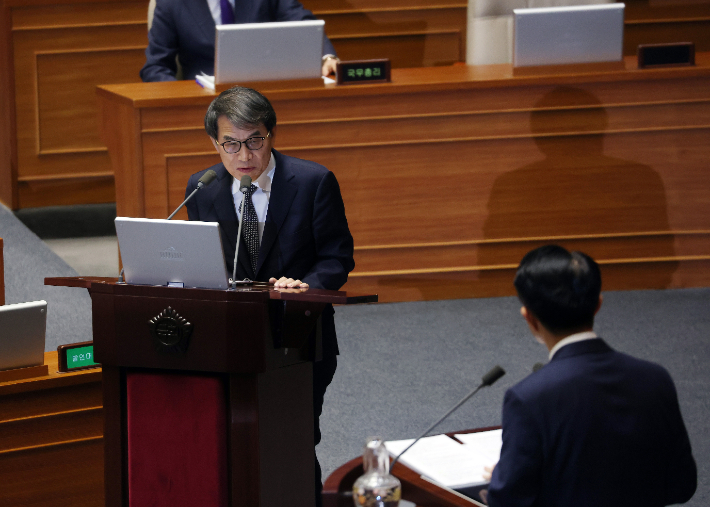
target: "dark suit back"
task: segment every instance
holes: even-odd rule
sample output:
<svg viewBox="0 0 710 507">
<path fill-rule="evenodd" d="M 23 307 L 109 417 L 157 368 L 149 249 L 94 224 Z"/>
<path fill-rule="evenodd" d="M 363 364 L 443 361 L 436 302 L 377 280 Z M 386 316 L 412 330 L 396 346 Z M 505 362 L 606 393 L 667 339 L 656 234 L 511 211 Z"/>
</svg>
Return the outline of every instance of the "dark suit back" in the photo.
<svg viewBox="0 0 710 507">
<path fill-rule="evenodd" d="M 688 500 L 696 489 L 696 469 L 672 380 L 662 367 L 615 351 L 599 338 L 563 346 L 547 365 L 506 392 L 503 411 L 503 445 L 500 461 L 494 472 L 489 492 L 490 506 L 600 507 L 659 506 Z"/>
</svg>

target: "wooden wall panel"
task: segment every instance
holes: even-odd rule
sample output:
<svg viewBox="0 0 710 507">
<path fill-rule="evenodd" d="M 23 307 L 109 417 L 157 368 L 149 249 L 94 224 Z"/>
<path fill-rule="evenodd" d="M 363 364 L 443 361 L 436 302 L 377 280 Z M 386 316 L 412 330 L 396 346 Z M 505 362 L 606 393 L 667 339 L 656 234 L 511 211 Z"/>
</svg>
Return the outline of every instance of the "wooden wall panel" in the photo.
<svg viewBox="0 0 710 507">
<path fill-rule="evenodd" d="M 3 252 L 4 246 L 3 240 L 4 239 L 0 238 L 0 305 L 5 305 L 5 294 L 4 261 L 4 256 Z"/>
<path fill-rule="evenodd" d="M 511 272 L 528 249 L 552 241 L 587 251 L 610 269 L 608 288 L 677 287 L 708 283 L 710 260 L 710 174 L 706 171 L 710 133 L 710 91 L 709 55 L 700 55 L 701 69 L 636 71 L 631 58 L 626 71 L 519 78 L 500 65 L 485 68 L 395 69 L 392 84 L 357 87 L 289 88 L 282 84 L 263 85 L 279 116 L 274 146 L 283 153 L 318 162 L 333 170 L 339 181 L 356 247 L 356 265 L 347 289 L 378 292 L 384 301 L 512 294 Z M 201 92 L 189 102 L 190 89 L 176 83 L 160 88 L 167 94 L 173 89 L 180 119 L 169 125 L 170 99 L 158 97 L 149 87 L 131 86 L 103 90 L 104 103 L 131 101 L 149 128 L 120 134 L 124 137 L 139 135 L 143 151 L 142 168 L 146 189 L 145 214 L 161 218 L 182 201 L 188 176 L 218 161 L 201 127 L 202 114 L 198 105 L 208 102 Z"/>
<path fill-rule="evenodd" d="M 13 208 L 88 202 L 109 202 L 115 199 L 113 177 L 106 148 L 98 136 L 95 90 L 97 85 L 106 82 L 134 82 L 144 61 L 144 49 L 147 42 L 146 18 L 147 0 L 108 1 L 102 0 L 83 1 L 64 4 L 43 0 L 25 2 L 3 1 L 3 18 L 9 39 L 7 65 L 2 68 L 11 78 L 11 106 L 14 117 L 10 128 L 14 136 L 10 183 L 13 194 L 9 203 Z M 9 168 L 4 167 L 10 157 L 4 156 L 0 166 L 3 179 L 7 176 Z"/>
</svg>

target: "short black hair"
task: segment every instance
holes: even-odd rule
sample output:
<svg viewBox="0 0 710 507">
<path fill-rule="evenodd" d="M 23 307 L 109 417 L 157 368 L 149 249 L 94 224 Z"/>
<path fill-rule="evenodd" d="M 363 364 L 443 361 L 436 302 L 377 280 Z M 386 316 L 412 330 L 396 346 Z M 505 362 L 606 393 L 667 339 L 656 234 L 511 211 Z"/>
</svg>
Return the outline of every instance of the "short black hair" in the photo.
<svg viewBox="0 0 710 507">
<path fill-rule="evenodd" d="M 205 129 L 210 137 L 217 139 L 218 133 L 218 118 L 225 115 L 235 127 L 242 129 L 252 128 L 262 124 L 266 127 L 267 131 L 271 133 L 276 124 L 276 114 L 271 104 L 267 98 L 255 90 L 240 86 L 236 86 L 222 92 L 210 105 L 206 113 L 204 123 Z"/>
<path fill-rule="evenodd" d="M 570 252 L 558 245 L 547 245 L 528 252 L 522 260 L 517 270 L 514 283 L 522 304 L 537 317 L 548 330 L 557 334 L 593 327 L 594 316 L 597 309 L 601 290 L 601 273 L 598 265 L 590 256 L 578 251 Z"/>
</svg>

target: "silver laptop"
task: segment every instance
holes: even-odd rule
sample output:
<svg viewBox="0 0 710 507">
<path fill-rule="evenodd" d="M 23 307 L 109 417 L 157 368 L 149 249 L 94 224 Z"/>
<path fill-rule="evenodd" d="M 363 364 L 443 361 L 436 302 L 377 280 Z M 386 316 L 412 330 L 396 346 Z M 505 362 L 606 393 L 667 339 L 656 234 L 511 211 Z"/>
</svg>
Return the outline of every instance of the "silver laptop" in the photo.
<svg viewBox="0 0 710 507">
<path fill-rule="evenodd" d="M 321 62 L 324 32 L 324 20 L 319 20 L 295 21 L 220 25 L 216 26 L 215 59 L 215 80 L 216 84 L 252 81 L 262 81 L 288 79 L 319 78 L 321 74 Z"/>
<path fill-rule="evenodd" d="M 513 63 L 514 67 L 601 62 L 614 62 L 623 60 L 624 3 L 619 3 L 541 8 L 514 9 L 514 48 Z"/>
<path fill-rule="evenodd" d="M 30 302 L 0 306 L 0 370 L 37 366 L 44 364 L 44 357 L 47 304 L 45 300 Z"/>
<path fill-rule="evenodd" d="M 125 280 L 128 284 L 137 284 L 220 289 L 227 289 L 229 285 L 222 246 L 219 225 L 215 222 L 206 222 L 116 217 L 115 223 Z"/>
</svg>

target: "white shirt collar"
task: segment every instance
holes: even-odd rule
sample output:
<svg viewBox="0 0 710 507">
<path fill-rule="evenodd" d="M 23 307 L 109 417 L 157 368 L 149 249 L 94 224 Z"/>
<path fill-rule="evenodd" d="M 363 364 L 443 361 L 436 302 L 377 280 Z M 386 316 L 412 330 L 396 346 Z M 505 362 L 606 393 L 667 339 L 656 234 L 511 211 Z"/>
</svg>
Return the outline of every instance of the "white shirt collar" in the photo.
<svg viewBox="0 0 710 507">
<path fill-rule="evenodd" d="M 569 344 L 586 340 L 593 339 L 598 337 L 596 333 L 592 331 L 585 331 L 587 332 L 576 333 L 568 336 L 556 343 L 550 351 L 549 356 L 550 361 L 557 351 L 563 347 Z"/>
<path fill-rule="evenodd" d="M 275 170 L 275 158 L 272 152 L 266 169 L 253 183 L 263 191 L 267 193 L 271 191 L 272 182 Z M 232 193 L 234 195 L 239 192 L 240 181 L 233 177 Z"/>
</svg>

